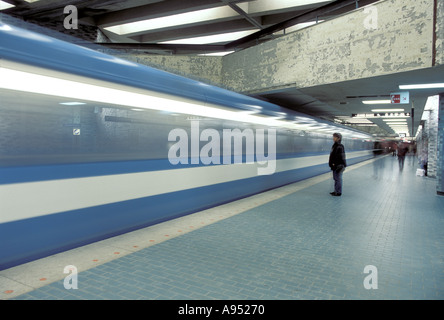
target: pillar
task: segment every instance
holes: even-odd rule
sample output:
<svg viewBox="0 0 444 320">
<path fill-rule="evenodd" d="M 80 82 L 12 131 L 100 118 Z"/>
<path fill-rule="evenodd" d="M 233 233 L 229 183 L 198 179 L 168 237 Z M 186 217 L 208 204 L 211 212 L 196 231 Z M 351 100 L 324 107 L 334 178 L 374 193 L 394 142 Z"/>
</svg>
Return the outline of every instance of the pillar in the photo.
<svg viewBox="0 0 444 320">
<path fill-rule="evenodd" d="M 436 175 L 437 179 L 437 194 L 444 196 L 444 93 L 442 93 L 439 100 L 438 121 L 437 147 L 437 171 Z"/>
</svg>

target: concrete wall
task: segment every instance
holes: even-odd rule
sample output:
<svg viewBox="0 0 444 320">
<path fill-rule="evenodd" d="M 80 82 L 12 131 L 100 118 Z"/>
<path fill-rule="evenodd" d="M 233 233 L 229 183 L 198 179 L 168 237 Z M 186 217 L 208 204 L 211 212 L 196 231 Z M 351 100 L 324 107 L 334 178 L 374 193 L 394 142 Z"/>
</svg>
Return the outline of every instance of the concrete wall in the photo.
<svg viewBox="0 0 444 320">
<path fill-rule="evenodd" d="M 222 72 L 222 57 L 193 56 L 169 55 L 152 55 L 128 53 L 119 53 L 114 55 L 127 60 L 146 65 L 159 69 L 206 83 L 218 86 L 221 86 Z"/>
<path fill-rule="evenodd" d="M 444 1 L 440 0 L 436 0 L 437 7 L 436 20 L 436 65 L 443 65 L 444 63 Z"/>
<path fill-rule="evenodd" d="M 429 97 L 422 119 L 423 121 L 423 128 L 417 138 L 417 144 L 418 158 L 420 163 L 427 162 L 427 175 L 432 178 L 437 178 L 437 190 L 444 192 L 444 120 L 442 116 L 444 113 L 444 93 L 438 96 Z"/>
<path fill-rule="evenodd" d="M 430 105 L 430 111 L 425 111 L 426 119 L 424 125 L 424 130 L 427 136 L 428 154 L 428 176 L 435 178 L 437 177 L 438 169 L 437 163 L 438 161 L 437 153 L 438 147 L 438 125 L 439 103 L 439 99 L 435 101 L 437 102 Z"/>
<path fill-rule="evenodd" d="M 266 90 L 290 87 L 300 88 L 413 70 L 432 66 L 433 22 L 433 0 L 386 0 L 354 11 L 339 17 L 242 51 L 223 58 L 223 85 L 248 94 Z"/>
<path fill-rule="evenodd" d="M 436 174 L 437 180 L 437 193 L 444 196 L 444 94 L 440 94 L 439 113 L 437 140 L 437 176 Z"/>
<path fill-rule="evenodd" d="M 434 0 L 385 0 L 338 17 L 241 51 L 222 57 L 163 56 L 159 55 L 136 55 L 129 53 L 122 53 L 120 57 L 141 63 L 239 92 L 250 94 L 293 87 L 300 88 L 402 72 L 431 67 L 433 62 L 433 40 Z M 444 64 L 444 1 L 438 0 L 436 52 L 436 64 Z"/>
</svg>

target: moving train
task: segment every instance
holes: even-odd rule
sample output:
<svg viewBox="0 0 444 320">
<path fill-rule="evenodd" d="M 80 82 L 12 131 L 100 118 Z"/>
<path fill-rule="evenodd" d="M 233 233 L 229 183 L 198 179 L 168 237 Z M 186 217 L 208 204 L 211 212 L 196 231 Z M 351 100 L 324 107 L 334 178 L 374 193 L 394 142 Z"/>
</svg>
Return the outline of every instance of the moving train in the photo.
<svg viewBox="0 0 444 320">
<path fill-rule="evenodd" d="M 342 132 L 349 165 L 373 157 L 373 144 L 370 135 L 292 111 L 267 102 L 118 58 L 0 22 L 0 270 L 90 243 L 232 201 L 327 172 L 332 132 Z"/>
</svg>

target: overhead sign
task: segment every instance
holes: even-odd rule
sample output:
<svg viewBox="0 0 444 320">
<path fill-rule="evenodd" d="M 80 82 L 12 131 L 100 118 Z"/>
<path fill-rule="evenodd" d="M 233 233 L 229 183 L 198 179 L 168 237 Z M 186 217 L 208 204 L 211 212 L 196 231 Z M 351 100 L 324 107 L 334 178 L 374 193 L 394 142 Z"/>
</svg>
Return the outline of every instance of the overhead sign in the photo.
<svg viewBox="0 0 444 320">
<path fill-rule="evenodd" d="M 391 93 L 391 104 L 409 104 L 409 92 L 399 92 L 397 93 Z"/>
</svg>

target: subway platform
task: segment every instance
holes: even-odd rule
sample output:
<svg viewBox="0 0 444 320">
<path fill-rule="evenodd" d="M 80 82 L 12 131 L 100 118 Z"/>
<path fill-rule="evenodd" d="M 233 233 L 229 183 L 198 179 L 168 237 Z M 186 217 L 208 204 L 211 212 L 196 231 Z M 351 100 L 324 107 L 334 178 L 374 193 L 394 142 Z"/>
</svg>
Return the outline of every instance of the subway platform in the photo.
<svg viewBox="0 0 444 320">
<path fill-rule="evenodd" d="M 444 198 L 436 195 L 436 180 L 429 178 L 416 176 L 417 158 L 412 156 L 407 157 L 403 172 L 399 170 L 397 159 L 389 154 L 347 168 L 344 174 L 343 197 L 333 197 L 328 194 L 334 189 L 331 174 L 322 175 L 227 204 L 58 254 L 12 268 L 0 271 L 0 298 L 21 300 L 126 299 L 184 300 L 243 299 L 271 300 L 314 299 L 421 299 L 444 300 Z M 77 269 L 77 288 L 65 289 L 65 277 L 75 271 L 63 271 L 68 265 Z M 365 283 L 371 274 L 373 288 L 366 288 Z M 373 273 L 365 271 L 366 266 L 374 266 Z"/>
</svg>

